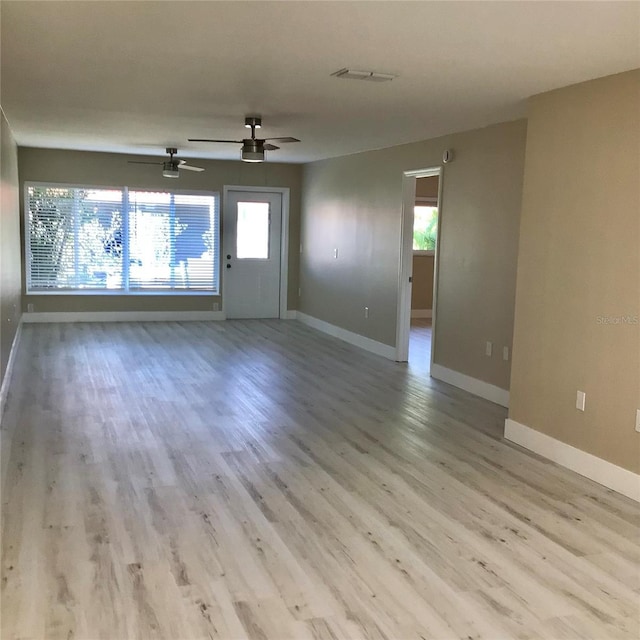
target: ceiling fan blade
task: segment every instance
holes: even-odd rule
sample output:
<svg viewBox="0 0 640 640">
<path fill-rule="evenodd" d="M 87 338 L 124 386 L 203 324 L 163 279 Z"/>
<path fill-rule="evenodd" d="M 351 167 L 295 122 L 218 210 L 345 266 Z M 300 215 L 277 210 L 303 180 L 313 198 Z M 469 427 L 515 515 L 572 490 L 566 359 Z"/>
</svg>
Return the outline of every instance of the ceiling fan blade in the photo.
<svg viewBox="0 0 640 640">
<path fill-rule="evenodd" d="M 230 143 L 243 144 L 243 140 L 233 140 L 211 139 L 188 139 L 188 141 L 193 142 L 202 142 L 225 143 Z"/>
<path fill-rule="evenodd" d="M 274 140 L 278 141 L 282 143 L 291 143 L 300 142 L 300 140 L 296 138 L 292 137 L 272 137 L 270 138 L 265 138 L 265 140 Z"/>
<path fill-rule="evenodd" d="M 163 162 L 158 162 L 140 161 L 131 161 L 131 160 L 126 162 L 136 164 L 155 165 L 163 165 Z"/>
<path fill-rule="evenodd" d="M 266 143 L 267 144 L 263 144 L 263 149 L 266 150 L 270 151 L 279 149 L 281 147 L 276 146 L 272 144 Z"/>
<path fill-rule="evenodd" d="M 178 165 L 178 169 L 182 170 L 183 169 L 189 170 L 191 171 L 200 172 L 204 171 L 204 168 L 188 165 L 182 163 Z"/>
</svg>

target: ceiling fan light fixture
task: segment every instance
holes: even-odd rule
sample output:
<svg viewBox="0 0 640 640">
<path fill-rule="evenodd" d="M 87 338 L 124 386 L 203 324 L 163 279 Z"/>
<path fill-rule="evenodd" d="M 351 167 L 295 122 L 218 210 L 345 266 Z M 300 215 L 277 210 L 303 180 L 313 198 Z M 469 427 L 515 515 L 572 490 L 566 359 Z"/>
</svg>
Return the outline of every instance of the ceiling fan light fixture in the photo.
<svg viewBox="0 0 640 640">
<path fill-rule="evenodd" d="M 142 160 L 128 160 L 128 163 L 132 164 L 155 165 L 162 167 L 162 176 L 168 178 L 180 178 L 180 169 L 196 172 L 204 172 L 204 168 L 187 164 L 186 160 L 175 158 L 174 156 L 177 152 L 177 148 L 165 148 L 169 158 L 159 162 Z"/>
<path fill-rule="evenodd" d="M 172 162 L 164 162 L 163 165 L 163 169 L 162 176 L 168 178 L 179 178 L 179 172 L 178 168 L 176 164 Z"/>
<path fill-rule="evenodd" d="M 243 146 L 241 153 L 241 160 L 245 162 L 251 162 L 256 163 L 265 161 L 265 155 L 264 150 L 245 149 Z"/>
<path fill-rule="evenodd" d="M 251 139 L 245 139 L 241 151 L 241 160 L 247 162 L 263 162 L 265 159 L 265 150 L 263 141 Z"/>
</svg>

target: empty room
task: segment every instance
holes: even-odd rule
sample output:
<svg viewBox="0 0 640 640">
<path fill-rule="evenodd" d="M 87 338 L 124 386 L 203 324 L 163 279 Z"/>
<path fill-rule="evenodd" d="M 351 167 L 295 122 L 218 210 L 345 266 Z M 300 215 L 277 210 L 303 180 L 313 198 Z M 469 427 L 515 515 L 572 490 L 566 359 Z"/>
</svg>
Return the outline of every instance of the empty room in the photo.
<svg viewBox="0 0 640 640">
<path fill-rule="evenodd" d="M 622 640 L 640 637 L 640 2 L 223 1 L 0 0 L 0 418 L 1 566 L 0 637 L 4 640 Z"/>
</svg>

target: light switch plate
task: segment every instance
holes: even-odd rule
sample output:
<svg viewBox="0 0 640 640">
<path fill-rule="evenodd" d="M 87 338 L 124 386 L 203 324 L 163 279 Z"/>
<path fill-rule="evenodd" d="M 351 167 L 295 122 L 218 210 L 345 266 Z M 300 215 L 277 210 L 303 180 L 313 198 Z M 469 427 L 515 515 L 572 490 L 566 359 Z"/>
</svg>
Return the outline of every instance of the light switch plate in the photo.
<svg viewBox="0 0 640 640">
<path fill-rule="evenodd" d="M 585 411 L 586 397 L 586 393 L 582 391 L 578 390 L 577 392 L 576 403 L 576 408 L 581 411 Z"/>
<path fill-rule="evenodd" d="M 637 409 L 636 414 L 636 418 L 635 431 L 640 432 L 640 409 Z"/>
</svg>

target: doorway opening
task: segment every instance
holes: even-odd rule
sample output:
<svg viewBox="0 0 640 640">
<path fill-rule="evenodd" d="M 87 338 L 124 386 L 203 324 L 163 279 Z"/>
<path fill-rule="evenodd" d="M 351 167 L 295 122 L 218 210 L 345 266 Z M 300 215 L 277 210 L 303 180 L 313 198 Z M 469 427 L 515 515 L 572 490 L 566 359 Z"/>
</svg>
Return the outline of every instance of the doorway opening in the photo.
<svg viewBox="0 0 640 640">
<path fill-rule="evenodd" d="M 428 374 L 432 365 L 435 324 L 437 269 L 437 256 L 441 211 L 441 167 L 404 173 L 400 271 L 398 304 L 396 360 L 409 363 L 417 372 Z"/>
</svg>

